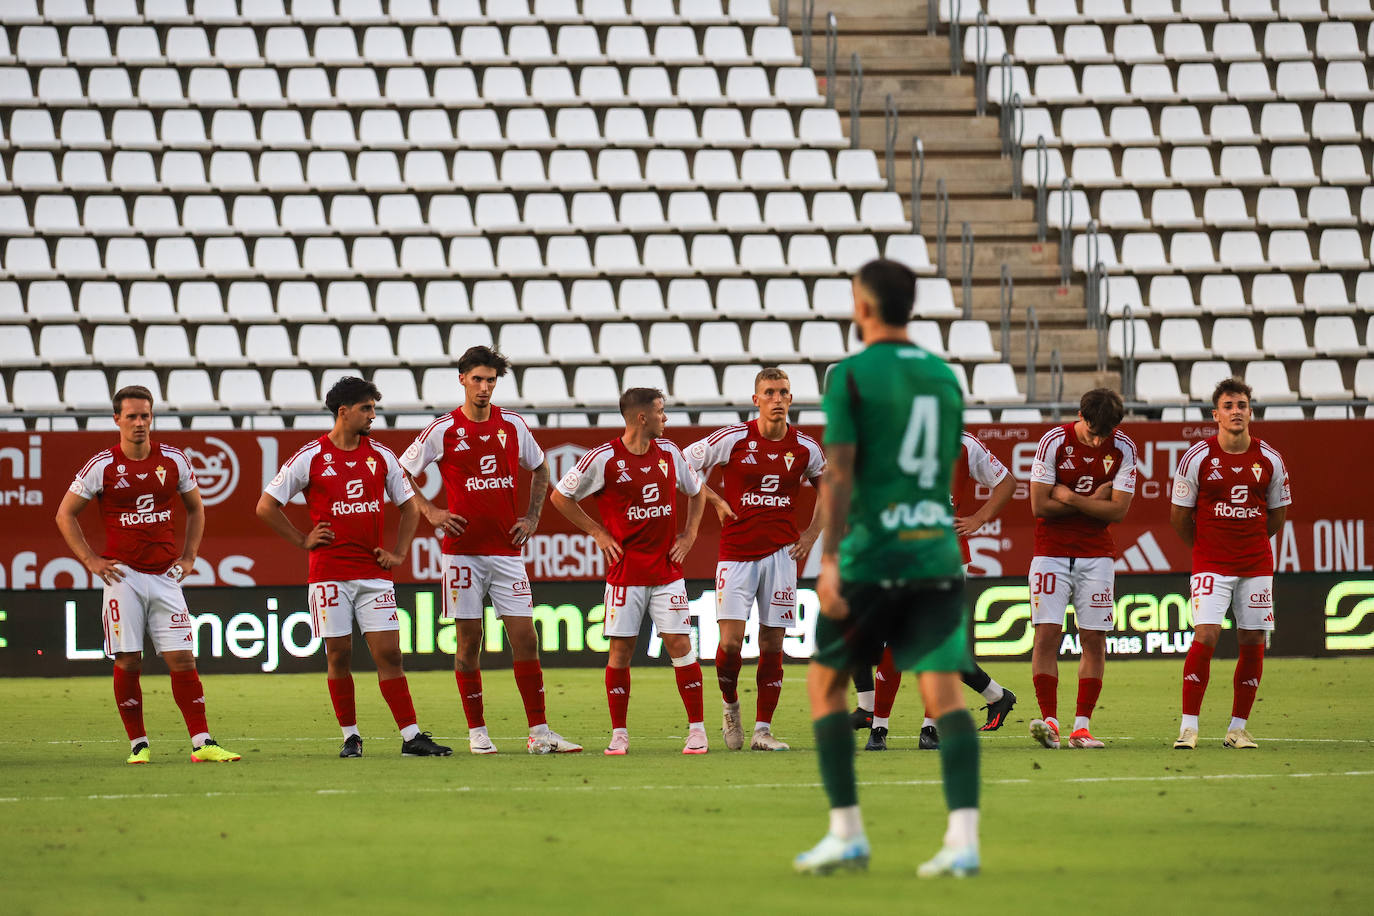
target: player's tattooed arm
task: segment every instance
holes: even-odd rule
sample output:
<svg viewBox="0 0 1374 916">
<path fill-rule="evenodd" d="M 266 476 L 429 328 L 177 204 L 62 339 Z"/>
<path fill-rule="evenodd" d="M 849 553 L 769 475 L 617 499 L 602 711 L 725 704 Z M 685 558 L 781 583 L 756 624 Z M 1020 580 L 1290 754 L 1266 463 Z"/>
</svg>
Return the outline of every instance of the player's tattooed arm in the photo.
<svg viewBox="0 0 1374 916">
<path fill-rule="evenodd" d="M 374 555 L 382 569 L 391 569 L 403 563 L 411 545 L 420 519 L 420 510 L 413 498 L 399 506 L 400 519 L 398 525 L 397 546 L 395 551 L 389 551 L 380 546 L 374 549 Z"/>
<path fill-rule="evenodd" d="M 114 584 L 124 579 L 124 574 L 115 560 L 99 556 L 88 543 L 77 517 L 90 501 L 70 491 L 64 495 L 56 515 L 57 526 L 72 553 L 92 575 L 98 577 L 104 584 Z"/>
<path fill-rule="evenodd" d="M 466 518 L 441 508 L 429 500 L 422 492 L 419 483 L 407 471 L 406 475 L 414 494 L 412 501 L 417 504 L 416 508 L 427 523 L 438 529 L 442 530 L 455 536 L 461 535 L 465 529 L 468 522 Z"/>
<path fill-rule="evenodd" d="M 194 488 L 181 494 L 182 500 L 187 513 L 184 548 L 181 556 L 174 565 L 180 567 L 181 571 L 178 581 L 183 579 L 193 571 L 195 562 L 203 536 L 205 525 L 205 511 L 199 488 Z"/>
<path fill-rule="evenodd" d="M 516 521 L 509 532 L 513 546 L 519 547 L 526 543 L 536 530 L 549 489 L 550 470 L 546 461 L 532 472 L 529 503 L 526 515 Z"/>
<path fill-rule="evenodd" d="M 1170 523 L 1173 529 L 1184 543 L 1190 546 L 1194 544 L 1196 531 L 1195 526 L 1195 507 L 1172 505 L 1170 512 Z"/>
<path fill-rule="evenodd" d="M 840 591 L 839 564 L 839 545 L 846 532 L 849 505 L 853 487 L 853 473 L 856 449 L 852 443 L 832 443 L 826 447 L 826 471 L 822 478 L 817 499 L 822 505 L 825 519 L 821 566 L 817 581 L 817 593 L 823 615 L 835 619 L 845 619 L 849 613 L 849 606 Z"/>
</svg>

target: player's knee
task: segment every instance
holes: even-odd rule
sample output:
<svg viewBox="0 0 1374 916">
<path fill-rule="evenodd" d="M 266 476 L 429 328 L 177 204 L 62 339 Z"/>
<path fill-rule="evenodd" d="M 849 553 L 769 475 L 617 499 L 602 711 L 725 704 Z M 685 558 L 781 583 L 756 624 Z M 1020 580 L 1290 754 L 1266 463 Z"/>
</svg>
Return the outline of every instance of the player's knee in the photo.
<svg viewBox="0 0 1374 916">
<path fill-rule="evenodd" d="M 766 653 L 774 653 L 782 651 L 785 630 L 781 627 L 765 627 L 761 626 L 759 632 L 759 641 L 760 651 Z"/>
</svg>

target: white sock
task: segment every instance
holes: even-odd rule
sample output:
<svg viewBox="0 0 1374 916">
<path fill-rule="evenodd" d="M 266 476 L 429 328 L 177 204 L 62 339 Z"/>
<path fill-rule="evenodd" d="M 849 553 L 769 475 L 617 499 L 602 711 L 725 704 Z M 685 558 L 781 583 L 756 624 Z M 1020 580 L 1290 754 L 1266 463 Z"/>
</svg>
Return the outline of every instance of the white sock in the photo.
<svg viewBox="0 0 1374 916">
<path fill-rule="evenodd" d="M 1004 688 L 994 680 L 990 680 L 989 684 L 981 691 L 981 695 L 990 703 L 999 701 L 1004 696 Z"/>
<path fill-rule="evenodd" d="M 704 732 L 704 722 L 699 721 L 697 722 L 689 722 L 689 731 L 700 731 Z"/>
<path fill-rule="evenodd" d="M 872 728 L 889 728 L 889 717 L 880 717 L 875 715 L 872 724 Z"/>
<path fill-rule="evenodd" d="M 420 734 L 420 730 L 417 724 L 412 724 L 401 729 L 401 734 L 404 740 L 408 741 L 413 739 Z"/>
<path fill-rule="evenodd" d="M 538 725 L 531 726 L 529 730 L 529 735 L 533 737 L 541 737 L 549 733 L 550 730 L 546 722 Z"/>
<path fill-rule="evenodd" d="M 194 748 L 199 748 L 207 741 L 212 740 L 211 735 L 207 732 L 203 732 L 197 734 L 192 737 L 192 743 Z"/>
<path fill-rule="evenodd" d="M 351 726 L 342 726 L 341 728 L 343 736 L 345 740 L 356 735 L 360 737 L 360 733 L 356 725 Z"/>
<path fill-rule="evenodd" d="M 624 736 L 627 740 L 629 736 L 627 728 L 613 728 L 613 737 L 620 736 Z"/>
<path fill-rule="evenodd" d="M 724 710 L 738 713 L 740 705 L 738 700 L 732 703 L 723 699 L 722 700 Z"/>
<path fill-rule="evenodd" d="M 944 840 L 945 847 L 959 848 L 970 846 L 978 847 L 978 830 L 979 808 L 962 808 L 949 811 L 948 825 Z"/>
<path fill-rule="evenodd" d="M 1087 730 L 1090 724 L 1090 720 L 1088 717 L 1080 716 L 1076 716 L 1074 720 L 1073 729 L 1075 731 L 1082 729 Z"/>
<path fill-rule="evenodd" d="M 1245 729 L 1248 721 L 1248 719 L 1233 717 L 1228 727 L 1228 731 L 1232 731 L 1241 729 Z"/>
<path fill-rule="evenodd" d="M 488 733 L 486 725 L 473 728 L 469 728 L 469 736 L 470 740 L 479 736 L 487 736 Z"/>
<path fill-rule="evenodd" d="M 754 726 L 754 732 L 771 732 L 771 723 L 766 721 L 757 721 Z"/>
<path fill-rule="evenodd" d="M 864 834 L 859 805 L 843 807 L 830 808 L 830 833 L 842 839 L 850 839 Z"/>
<path fill-rule="evenodd" d="M 1199 717 L 1195 715 L 1182 714 L 1181 718 L 1180 731 L 1191 728 L 1195 730 L 1199 730 Z"/>
<path fill-rule="evenodd" d="M 131 747 L 131 751 L 136 748 L 140 744 L 149 744 L 146 735 L 137 738 L 131 739 L 130 743 Z"/>
<path fill-rule="evenodd" d="M 857 691 L 857 698 L 858 707 L 865 712 L 872 712 L 874 708 L 875 696 L 875 691 Z"/>
<path fill-rule="evenodd" d="M 936 719 L 929 717 L 924 717 L 922 723 L 922 728 L 931 727 L 936 727 Z"/>
</svg>

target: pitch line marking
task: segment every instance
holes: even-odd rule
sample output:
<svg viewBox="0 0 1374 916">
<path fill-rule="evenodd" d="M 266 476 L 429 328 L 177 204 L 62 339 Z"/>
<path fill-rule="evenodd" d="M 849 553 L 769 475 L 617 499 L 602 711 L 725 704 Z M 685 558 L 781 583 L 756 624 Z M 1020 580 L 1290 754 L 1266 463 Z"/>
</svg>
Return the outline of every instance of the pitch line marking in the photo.
<svg viewBox="0 0 1374 916">
<path fill-rule="evenodd" d="M 313 742 L 338 744 L 339 738 L 312 736 L 301 737 L 277 736 L 228 736 L 225 740 L 232 742 L 291 743 L 306 743 Z M 1284 737 L 1255 737 L 1257 743 L 1309 743 L 1328 744 L 1339 743 L 1372 744 L 1374 739 L 1355 739 Z M 85 739 L 61 739 L 42 741 L 45 745 L 126 744 L 128 739 L 110 738 L 89 738 Z M 1172 743 L 1171 733 L 1147 736 L 1101 736 L 1101 740 L 1116 741 L 1158 741 Z M 663 736 L 634 736 L 635 743 L 685 741 L 686 735 L 667 735 Z M 986 733 L 979 740 L 992 741 L 1010 740 L 1032 742 L 1028 735 Z M 491 740 L 515 742 L 526 740 L 527 735 L 494 736 Z M 33 741 L 20 739 L 0 739 L 0 746 L 33 744 Z M 397 739 L 398 735 L 383 735 L 363 736 L 366 741 L 383 741 Z M 889 734 L 889 740 L 917 740 L 918 735 Z M 468 736 L 435 736 L 436 741 L 462 741 Z M 1224 734 L 1198 736 L 1200 741 L 1223 740 Z"/>
<path fill-rule="evenodd" d="M 414 793 L 447 794 L 514 792 L 544 793 L 614 791 L 687 791 L 704 789 L 759 790 L 774 789 L 821 788 L 821 782 L 805 783 L 770 783 L 718 785 L 680 784 L 607 786 L 603 785 L 549 786 L 505 786 L 486 788 L 469 786 L 425 787 L 383 790 L 322 789 L 291 792 L 124 793 L 58 796 L 0 797 L 0 803 L 71 801 L 110 801 L 195 798 L 271 797 L 292 794 L 326 796 L 365 795 Z M 1050 780 L 1062 784 L 1107 783 L 1197 782 L 1220 780 L 1343 778 L 1374 776 L 1374 771 L 1344 771 L 1283 774 L 1276 773 L 1244 774 L 1239 773 L 1128 777 L 1074 777 Z M 858 785 L 865 787 L 940 786 L 942 779 L 860 781 Z M 1022 785 L 1047 781 L 1021 778 L 985 780 L 983 785 Z"/>
</svg>

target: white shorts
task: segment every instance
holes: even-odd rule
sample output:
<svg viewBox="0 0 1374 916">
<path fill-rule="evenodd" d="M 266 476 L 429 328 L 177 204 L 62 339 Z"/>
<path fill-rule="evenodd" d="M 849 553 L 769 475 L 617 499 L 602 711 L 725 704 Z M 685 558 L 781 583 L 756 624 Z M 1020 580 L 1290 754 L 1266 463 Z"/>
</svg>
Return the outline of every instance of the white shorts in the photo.
<svg viewBox="0 0 1374 916">
<path fill-rule="evenodd" d="M 309 584 L 309 604 L 313 636 L 320 638 L 338 638 L 352 635 L 354 620 L 362 633 L 400 630 L 394 584 L 391 580 L 375 578 L 359 580 L 313 582 Z"/>
<path fill-rule="evenodd" d="M 1222 625 L 1228 609 L 1232 612 L 1238 629 L 1272 631 L 1274 627 L 1272 576 L 1241 577 L 1210 573 L 1198 573 L 1190 578 L 1190 602 L 1194 625 L 1205 624 Z"/>
<path fill-rule="evenodd" d="M 518 556 L 465 556 L 443 555 L 444 604 L 442 614 L 443 619 L 483 619 L 485 606 L 484 597 L 489 595 L 497 617 L 519 616 L 529 617 L 533 615 L 531 588 L 522 558 Z"/>
<path fill-rule="evenodd" d="M 145 631 L 150 636 L 155 650 L 159 655 L 169 651 L 194 651 L 193 626 L 179 581 L 170 575 L 140 572 L 120 563 L 119 568 L 126 578 L 114 584 L 104 586 L 102 609 L 105 654 L 112 657 L 117 653 L 143 652 Z"/>
<path fill-rule="evenodd" d="M 747 621 L 755 605 L 760 609 L 759 623 L 764 626 L 785 628 L 797 624 L 796 604 L 797 562 L 790 555 L 787 546 L 766 557 L 745 561 L 719 561 L 716 573 L 716 619 Z"/>
<path fill-rule="evenodd" d="M 1114 560 L 1110 557 L 1070 558 L 1036 556 L 1031 559 L 1029 577 L 1033 624 L 1050 624 L 1063 625 L 1068 604 L 1074 606 L 1078 630 L 1108 631 L 1114 629 Z"/>
<path fill-rule="evenodd" d="M 690 609 L 684 579 L 679 579 L 667 584 L 651 586 L 629 586 L 607 585 L 605 591 L 605 614 L 604 635 L 608 637 L 638 637 L 646 609 L 660 634 L 690 634 Z"/>
</svg>

